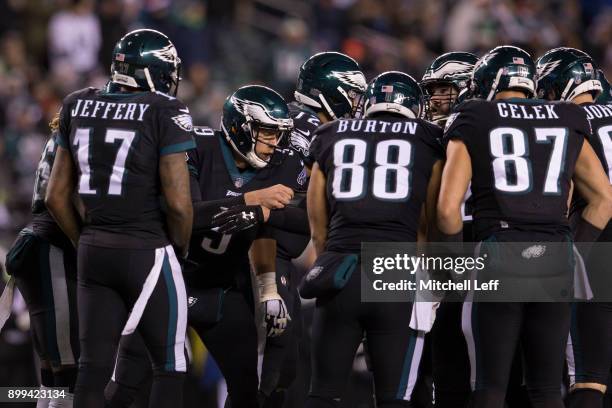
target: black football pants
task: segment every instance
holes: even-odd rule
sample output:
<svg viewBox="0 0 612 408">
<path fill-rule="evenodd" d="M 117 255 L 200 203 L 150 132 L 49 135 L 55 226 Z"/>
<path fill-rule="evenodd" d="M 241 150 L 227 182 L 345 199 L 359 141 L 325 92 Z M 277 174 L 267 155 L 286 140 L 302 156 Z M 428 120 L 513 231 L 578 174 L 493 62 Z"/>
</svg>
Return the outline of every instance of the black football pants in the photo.
<svg viewBox="0 0 612 408">
<path fill-rule="evenodd" d="M 287 306 L 291 320 L 284 332 L 280 336 L 268 338 L 266 340 L 262 362 L 260 382 L 260 392 L 264 400 L 263 408 L 282 408 L 284 402 L 286 390 L 291 386 L 296 377 L 297 371 L 297 363 L 299 356 L 298 344 L 302 329 L 302 322 L 300 296 L 297 292 L 297 283 L 291 280 L 291 275 L 295 268 L 290 260 L 277 258 L 276 264 L 277 270 L 277 284 L 278 292 Z"/>
<path fill-rule="evenodd" d="M 477 408 L 503 408 L 508 383 L 515 351 L 520 341 L 523 356 L 525 379 L 528 394 L 533 408 L 564 408 L 561 393 L 565 347 L 570 327 L 570 303 L 503 303 L 485 302 L 477 303 L 465 302 L 463 310 L 463 329 L 467 342 L 471 366 L 471 375 L 474 386 L 470 407 Z"/>
<path fill-rule="evenodd" d="M 184 347 L 187 317 L 186 293 L 180 266 L 171 246 L 154 249 L 129 249 L 107 248 L 80 244 L 78 254 L 78 280 L 79 332 L 81 352 L 74 404 L 75 408 L 103 408 L 105 404 L 104 390 L 113 373 L 118 344 L 127 321 L 138 328 L 153 362 L 154 374 L 150 402 L 151 407 L 176 407 L 182 405 L 182 385 L 187 366 Z"/>
<path fill-rule="evenodd" d="M 317 408 L 338 407 L 351 371 L 356 351 L 365 334 L 374 379 L 377 407 L 382 408 L 410 407 L 410 399 L 417 377 L 423 344 L 423 334 L 418 334 L 409 327 L 412 307 L 412 303 L 361 303 L 360 273 L 354 273 L 345 287 L 333 297 L 317 300 L 312 329 L 312 374 L 310 392 L 305 405 L 306 408 Z"/>
</svg>

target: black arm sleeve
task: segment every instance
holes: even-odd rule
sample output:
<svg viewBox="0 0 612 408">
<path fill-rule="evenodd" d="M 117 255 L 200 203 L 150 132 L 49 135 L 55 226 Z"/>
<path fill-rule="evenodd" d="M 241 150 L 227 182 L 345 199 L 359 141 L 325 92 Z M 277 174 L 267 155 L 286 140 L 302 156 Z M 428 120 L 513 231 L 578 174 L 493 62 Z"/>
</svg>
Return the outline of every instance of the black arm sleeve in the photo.
<svg viewBox="0 0 612 408">
<path fill-rule="evenodd" d="M 271 210 L 267 224 L 274 227 L 285 230 L 289 232 L 306 235 L 310 234 L 308 219 L 307 210 L 303 208 L 289 206 L 282 209 Z"/>
<path fill-rule="evenodd" d="M 203 231 L 210 230 L 213 216 L 222 211 L 221 207 L 229 208 L 231 207 L 245 204 L 243 196 L 239 196 L 209 201 L 202 201 L 201 194 L 198 181 L 194 174 L 190 174 L 190 184 L 191 196 L 193 207 L 193 220 L 192 233 L 199 233 Z"/>
</svg>

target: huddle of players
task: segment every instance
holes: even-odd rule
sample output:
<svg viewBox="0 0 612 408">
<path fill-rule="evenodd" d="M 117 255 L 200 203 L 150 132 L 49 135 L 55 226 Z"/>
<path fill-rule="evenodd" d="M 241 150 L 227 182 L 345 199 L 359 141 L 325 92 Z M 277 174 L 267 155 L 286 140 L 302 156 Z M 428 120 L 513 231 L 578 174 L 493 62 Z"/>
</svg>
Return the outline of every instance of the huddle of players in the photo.
<svg viewBox="0 0 612 408">
<path fill-rule="evenodd" d="M 231 407 L 280 407 L 295 375 L 298 338 L 301 328 L 296 282 L 291 282 L 292 263 L 312 237 L 321 273 L 311 280 L 320 287 L 313 322 L 312 382 L 306 408 L 339 406 L 356 349 L 366 335 L 378 407 L 409 407 L 419 368 L 425 332 L 431 331 L 436 406 L 465 406 L 502 408 L 514 353 L 520 341 L 528 394 L 533 407 L 561 407 L 563 357 L 570 326 L 570 304 L 553 303 L 441 303 L 435 325 L 409 327 L 412 303 L 360 303 L 360 273 L 352 273 L 342 287 L 329 288 L 328 277 L 344 266 L 359 271 L 360 242 L 413 241 L 425 230 L 431 239 L 461 240 L 564 241 L 572 231 L 566 214 L 571 182 L 579 196 L 571 213 L 575 241 L 605 240 L 612 202 L 607 156 L 612 155 L 612 108 L 604 106 L 612 96 L 588 55 L 568 47 L 549 51 L 535 63 L 525 51 L 511 46 L 496 47 L 480 59 L 468 53 L 448 53 L 435 60 L 420 84 L 402 72 L 384 72 L 367 84 L 355 60 L 334 52 L 316 54 L 301 66 L 294 102 L 287 105 L 275 91 L 261 86 L 243 86 L 226 99 L 220 131 L 192 125 L 188 109 L 175 98 L 181 63 L 169 38 L 151 29 L 128 33 L 114 48 L 110 82 L 104 90 L 89 88 L 67 96 L 37 172 L 31 229 L 24 229 L 10 252 L 7 266 L 29 305 L 36 348 L 43 362 L 41 373 L 43 386 L 69 386 L 77 407 L 128 407 L 148 371 L 154 370 L 150 406 L 182 406 L 182 380 L 187 367 L 184 342 L 187 323 L 195 329 L 219 365 L 227 383 Z M 612 307 L 601 303 L 576 303 L 571 342 L 575 359 L 570 407 L 601 407 L 612 357 Z M 257 371 L 257 296 L 267 333 L 260 379 Z M 473 208 L 472 232 L 462 232 L 467 207 Z M 68 400 L 53 400 L 48 406 L 71 406 Z M 472 198 L 464 203 L 470 181 Z"/>
</svg>

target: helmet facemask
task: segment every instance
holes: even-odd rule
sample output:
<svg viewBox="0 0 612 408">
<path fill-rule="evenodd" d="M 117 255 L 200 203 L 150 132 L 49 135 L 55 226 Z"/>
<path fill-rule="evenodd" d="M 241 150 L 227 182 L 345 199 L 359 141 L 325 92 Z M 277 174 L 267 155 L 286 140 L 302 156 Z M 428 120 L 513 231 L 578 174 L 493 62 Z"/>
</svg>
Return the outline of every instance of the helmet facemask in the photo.
<svg viewBox="0 0 612 408">
<path fill-rule="evenodd" d="M 428 121 L 439 125 L 445 121 L 450 115 L 454 106 L 458 103 L 459 90 L 453 82 L 442 80 L 435 80 L 421 85 L 424 93 L 424 108 L 422 117 Z"/>
<path fill-rule="evenodd" d="M 362 114 L 364 91 L 352 88 L 346 89 L 338 85 L 336 95 L 330 95 L 326 96 L 321 93 L 317 96 L 320 101 L 319 108 L 323 108 L 327 114 L 332 120 L 339 119 L 359 118 Z"/>
<path fill-rule="evenodd" d="M 287 139 L 289 134 L 293 128 L 292 123 L 279 124 L 278 126 L 272 126 L 251 120 L 247 117 L 247 122 L 242 126 L 243 130 L 249 134 L 252 142 L 251 149 L 245 156 L 250 165 L 255 168 L 260 168 L 272 165 L 277 165 L 281 163 L 281 156 L 279 150 L 282 149 L 282 142 Z M 267 156 L 262 157 L 257 151 L 258 143 L 271 149 Z M 276 132 L 276 138 L 269 137 Z"/>
<path fill-rule="evenodd" d="M 276 119 L 274 124 L 268 123 L 264 123 L 255 119 L 249 115 L 245 115 L 246 121 L 241 125 L 240 129 L 247 137 L 250 142 L 248 149 L 240 149 L 228 135 L 228 131 L 222 121 L 221 126 L 226 136 L 226 139 L 235 152 L 251 166 L 256 169 L 260 169 L 270 165 L 279 165 L 281 157 L 278 150 L 282 149 L 282 141 L 286 139 L 293 128 L 293 123 L 292 119 Z M 271 152 L 265 157 L 260 156 L 257 151 L 257 147 L 258 143 L 271 148 Z M 265 136 L 274 132 L 278 133 L 274 143 L 269 142 L 271 138 Z"/>
</svg>

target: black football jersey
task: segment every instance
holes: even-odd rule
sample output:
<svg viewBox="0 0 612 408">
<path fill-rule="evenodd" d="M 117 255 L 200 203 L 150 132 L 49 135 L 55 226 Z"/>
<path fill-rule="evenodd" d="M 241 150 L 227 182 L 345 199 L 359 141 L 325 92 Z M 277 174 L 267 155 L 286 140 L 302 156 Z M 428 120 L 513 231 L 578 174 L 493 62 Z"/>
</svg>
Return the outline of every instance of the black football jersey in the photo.
<svg viewBox="0 0 612 408">
<path fill-rule="evenodd" d="M 471 187 L 473 204 L 474 236 L 481 241 L 500 229 L 542 230 L 568 232 L 567 201 L 575 164 L 584 140 L 590 133 L 589 123 L 581 109 L 577 105 L 566 103 L 551 103 L 540 100 L 510 99 L 490 102 L 479 100 L 468 101 L 457 107 L 456 111 L 448 120 L 445 131 L 445 140 L 458 139 L 464 142 L 471 157 L 472 171 Z"/>
<path fill-rule="evenodd" d="M 230 197 L 240 196 L 247 192 L 281 184 L 298 191 L 304 188 L 307 179 L 298 175 L 305 171 L 303 162 L 293 150 L 279 150 L 275 153 L 283 156 L 278 165 L 273 165 L 257 170 L 250 168 L 242 170 L 236 166 L 230 146 L 226 143 L 222 132 L 203 127 L 194 127 L 196 148 L 188 152 L 188 166 L 193 175 L 198 181 L 202 201 L 218 200 Z M 189 285 L 199 287 L 229 287 L 235 284 L 238 274 L 249 276 L 249 266 L 248 251 L 254 239 L 258 237 L 258 228 L 252 228 L 235 234 L 223 234 L 213 231 L 193 235 L 190 245 L 189 257 L 200 264 L 202 269 L 201 273 L 185 276 Z"/>
<path fill-rule="evenodd" d="M 289 137 L 289 146 L 300 154 L 307 165 L 311 166 L 313 160 L 310 151 L 310 144 L 315 131 L 321 124 L 315 112 L 306 106 L 296 102 L 292 102 L 288 104 L 290 116 L 293 120 L 294 124 L 294 128 Z"/>
<path fill-rule="evenodd" d="M 288 103 L 290 115 L 294 122 L 294 128 L 290 134 L 289 143 L 290 148 L 297 152 L 307 166 L 312 166 L 312 157 L 310 153 L 310 143 L 315 131 L 320 125 L 320 121 L 316 115 L 316 113 L 306 106 L 296 102 Z M 277 256 L 283 259 L 288 260 L 299 257 L 304 251 L 310 240 L 310 234 L 298 234 L 280 229 L 274 228 L 272 233 L 277 242 Z M 295 196 L 290 205 L 306 210 L 306 197 L 307 183 L 305 183 L 301 190 L 295 192 Z M 307 174 L 305 170 L 299 177 L 304 177 L 307 181 Z"/>
<path fill-rule="evenodd" d="M 87 88 L 69 95 L 64 101 L 60 117 L 60 126 L 57 143 L 70 150 L 77 169 L 78 177 L 76 189 L 85 206 L 85 219 L 80 241 L 97 246 L 127 248 L 153 248 L 168 245 L 169 241 L 165 228 L 165 219 L 160 204 L 159 160 L 162 155 L 187 151 L 195 146 L 192 134 L 191 116 L 185 105 L 175 98 L 158 92 L 109 93 L 93 88 Z"/>
<path fill-rule="evenodd" d="M 592 134 L 587 137 L 602 165 L 612 185 L 612 104 L 608 105 L 604 105 L 592 103 L 580 105 L 584 110 L 590 123 L 592 130 Z M 587 203 L 577 192 L 575 192 L 572 205 L 572 212 L 577 211 L 582 211 Z M 612 222 L 608 224 L 598 240 L 608 242 L 612 241 Z"/>
<path fill-rule="evenodd" d="M 41 155 L 35 176 L 35 181 L 31 208 L 33 216 L 31 227 L 37 235 L 45 239 L 55 245 L 64 248 L 72 245 L 67 237 L 62 231 L 46 208 L 44 201 L 51 171 L 54 161 L 57 149 L 57 145 L 56 141 L 57 133 L 53 132 L 47 141 Z"/>
<path fill-rule="evenodd" d="M 471 195 L 471 190 L 469 187 L 465 195 L 461 205 L 461 215 L 463 223 L 463 241 L 468 242 L 473 241 L 472 230 L 472 219 L 473 205 Z M 438 140 L 440 144 L 444 144 L 444 143 L 442 134 Z M 446 121 L 443 122 L 446 123 Z"/>
<path fill-rule="evenodd" d="M 326 249 L 343 252 L 359 252 L 363 242 L 407 241 L 415 242 L 422 206 L 425 199 L 433 164 L 444 156 L 438 141 L 442 130 L 437 126 L 422 120 L 407 120 L 389 116 L 382 116 L 374 119 L 337 120 L 321 126 L 317 131 L 311 147 L 316 160 L 326 177 L 326 189 L 329 212 L 329 222 Z"/>
</svg>

